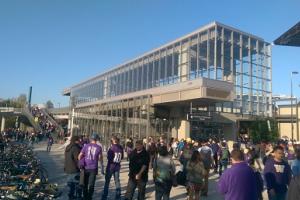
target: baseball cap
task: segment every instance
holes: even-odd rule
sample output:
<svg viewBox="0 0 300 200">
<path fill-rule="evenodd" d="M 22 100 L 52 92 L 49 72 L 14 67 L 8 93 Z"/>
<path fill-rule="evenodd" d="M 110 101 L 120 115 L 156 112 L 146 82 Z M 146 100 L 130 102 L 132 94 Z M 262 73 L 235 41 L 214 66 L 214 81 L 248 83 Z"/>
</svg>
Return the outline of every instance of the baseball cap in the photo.
<svg viewBox="0 0 300 200">
<path fill-rule="evenodd" d="M 99 135 L 98 134 L 94 132 L 94 134 L 93 132 L 90 138 L 93 140 L 99 140 Z"/>
</svg>

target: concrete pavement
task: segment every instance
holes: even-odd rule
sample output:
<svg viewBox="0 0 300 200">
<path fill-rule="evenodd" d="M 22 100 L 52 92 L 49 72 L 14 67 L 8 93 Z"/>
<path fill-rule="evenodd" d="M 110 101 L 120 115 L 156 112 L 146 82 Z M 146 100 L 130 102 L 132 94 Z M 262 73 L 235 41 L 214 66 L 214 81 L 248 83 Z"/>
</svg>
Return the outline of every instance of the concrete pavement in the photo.
<svg viewBox="0 0 300 200">
<path fill-rule="evenodd" d="M 64 151 L 59 144 L 54 144 L 50 153 L 46 151 L 46 143 L 39 143 L 41 144 L 36 144 L 34 149 L 40 159 L 48 171 L 49 175 L 49 181 L 52 183 L 57 183 L 59 187 L 63 192 L 63 194 L 59 199 L 67 199 L 67 193 L 68 189 L 66 186 L 66 176 L 63 171 L 64 163 Z M 209 188 L 208 197 L 201 197 L 201 200 L 220 200 L 224 198 L 216 192 L 216 184 L 218 180 L 218 175 L 211 173 L 209 180 Z M 122 162 L 120 177 L 122 196 L 124 196 L 126 189 L 128 178 L 128 162 L 124 159 Z M 171 191 L 171 200 L 183 200 L 187 197 L 185 188 L 182 185 L 177 187 L 173 187 Z M 99 174 L 97 177 L 94 196 L 94 199 L 101 199 L 101 196 L 104 185 L 104 176 Z M 152 176 L 152 169 L 149 172 L 149 180 L 147 184 L 146 193 L 146 199 L 155 199 L 155 191 Z M 109 199 L 114 199 L 114 187 L 115 189 L 113 178 L 110 185 Z"/>
</svg>

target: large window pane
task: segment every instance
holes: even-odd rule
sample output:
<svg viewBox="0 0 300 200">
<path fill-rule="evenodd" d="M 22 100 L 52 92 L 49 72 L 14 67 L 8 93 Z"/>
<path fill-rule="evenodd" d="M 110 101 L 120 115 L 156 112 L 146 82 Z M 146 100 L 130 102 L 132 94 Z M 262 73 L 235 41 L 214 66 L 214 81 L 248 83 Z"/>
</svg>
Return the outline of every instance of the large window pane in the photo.
<svg viewBox="0 0 300 200">
<path fill-rule="evenodd" d="M 153 76 L 153 62 L 150 62 L 148 68 L 148 88 L 152 88 L 153 86 L 153 78 L 152 80 Z"/>
<path fill-rule="evenodd" d="M 147 68 L 148 64 L 147 66 L 146 61 L 144 61 L 145 65 L 144 63 L 143 68 L 142 72 L 143 70 L 142 84 L 142 89 L 147 89 L 147 78 L 148 70 L 147 72 L 148 69 Z"/>
<path fill-rule="evenodd" d="M 190 79 L 194 79 L 196 78 L 197 70 L 197 44 L 196 44 L 192 46 L 191 45 L 189 52 L 190 68 L 190 72 L 189 77 Z"/>
<path fill-rule="evenodd" d="M 164 56 L 160 58 L 160 85 L 164 85 L 165 83 L 165 76 L 166 64 L 165 59 L 167 58 Z"/>
<path fill-rule="evenodd" d="M 167 80 L 168 83 L 172 83 L 173 82 L 172 79 L 172 69 L 173 71 L 172 66 L 173 66 L 172 61 L 172 55 L 174 54 L 170 53 L 172 54 L 167 55 L 167 64 L 166 69 L 167 67 L 167 72 L 166 76 Z"/>
<path fill-rule="evenodd" d="M 153 86 L 155 87 L 159 85 L 159 62 L 160 61 L 156 60 L 154 62 L 154 79 Z"/>
<path fill-rule="evenodd" d="M 174 81 L 175 83 L 178 82 L 179 77 L 178 73 L 179 75 L 179 52 L 174 52 Z"/>
<path fill-rule="evenodd" d="M 204 32 L 200 34 L 199 52 L 199 75 L 202 77 L 208 77 L 207 68 L 207 32 Z"/>
<path fill-rule="evenodd" d="M 215 42 L 214 33 L 214 29 L 212 29 L 210 30 L 209 47 L 209 58 L 208 62 L 209 61 L 208 65 L 209 73 L 209 78 L 211 79 L 215 79 L 215 65 L 214 61 L 215 53 Z"/>
</svg>

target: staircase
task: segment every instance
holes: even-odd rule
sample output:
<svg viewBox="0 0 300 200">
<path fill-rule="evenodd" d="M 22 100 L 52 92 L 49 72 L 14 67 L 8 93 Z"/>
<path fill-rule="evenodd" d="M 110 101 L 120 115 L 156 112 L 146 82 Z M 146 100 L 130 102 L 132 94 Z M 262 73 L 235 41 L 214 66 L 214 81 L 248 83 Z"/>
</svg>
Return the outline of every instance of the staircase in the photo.
<svg viewBox="0 0 300 200">
<path fill-rule="evenodd" d="M 59 125 L 53 117 L 48 114 L 48 110 L 46 109 L 41 109 L 41 111 L 46 117 L 47 115 L 47 119 L 54 125 L 55 125 L 57 132 L 58 133 L 63 132 L 64 130 L 61 125 Z"/>
<path fill-rule="evenodd" d="M 28 119 L 30 123 L 34 128 L 35 130 L 39 132 L 43 130 L 42 129 L 39 124 L 39 123 L 35 121 L 34 117 L 28 108 L 21 108 L 20 110 L 22 114 L 23 115 Z"/>
</svg>

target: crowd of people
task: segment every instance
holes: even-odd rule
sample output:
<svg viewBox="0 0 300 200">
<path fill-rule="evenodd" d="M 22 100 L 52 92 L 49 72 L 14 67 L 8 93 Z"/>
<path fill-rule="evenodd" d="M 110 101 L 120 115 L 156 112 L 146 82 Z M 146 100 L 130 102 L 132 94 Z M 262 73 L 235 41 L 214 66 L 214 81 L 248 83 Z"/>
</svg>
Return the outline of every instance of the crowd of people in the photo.
<svg viewBox="0 0 300 200">
<path fill-rule="evenodd" d="M 274 144 L 262 142 L 255 145 L 245 142 L 234 143 L 230 149 L 227 141 L 214 139 L 194 141 L 189 138 L 185 140 L 172 139 L 168 141 L 162 137 L 157 141 L 152 138 L 134 141 L 129 138 L 124 145 L 120 145 L 119 139 L 113 135 L 111 139 L 111 144 L 107 152 L 107 164 L 104 168 L 103 147 L 98 141 L 100 137 L 94 133 L 90 136 L 90 142 L 74 135 L 65 151 L 65 172 L 69 175 L 68 182 L 70 199 L 92 199 L 98 168 L 98 163 L 100 164 L 101 174 L 105 175 L 105 182 L 102 194 L 102 200 L 107 199 L 109 185 L 113 175 L 116 189 L 115 199 L 121 199 L 120 173 L 121 163 L 124 157 L 124 151 L 129 163 L 129 171 L 127 187 L 124 200 L 133 199 L 137 187 L 137 199 L 141 200 L 145 198 L 149 170 L 153 170 L 153 178 L 155 186 L 155 199 L 169 199 L 171 189 L 179 185 L 185 186 L 187 194 L 187 199 L 199 199 L 203 196 L 209 196 L 208 183 L 210 172 L 218 175 L 217 191 L 229 200 L 258 200 L 263 199 L 262 193 L 266 188 L 269 200 L 299 199 L 300 183 L 300 150 L 298 145 L 287 141 L 281 140 Z M 176 170 L 176 165 L 180 163 L 181 170 Z"/>
<path fill-rule="evenodd" d="M 31 108 L 31 112 L 34 118 L 35 122 L 39 123 L 40 126 L 46 134 L 48 134 L 55 131 L 56 128 L 54 124 L 52 124 L 48 117 L 48 116 L 43 113 L 42 109 L 37 106 L 34 106 Z"/>
</svg>

